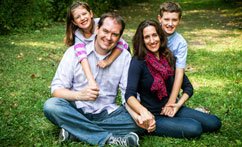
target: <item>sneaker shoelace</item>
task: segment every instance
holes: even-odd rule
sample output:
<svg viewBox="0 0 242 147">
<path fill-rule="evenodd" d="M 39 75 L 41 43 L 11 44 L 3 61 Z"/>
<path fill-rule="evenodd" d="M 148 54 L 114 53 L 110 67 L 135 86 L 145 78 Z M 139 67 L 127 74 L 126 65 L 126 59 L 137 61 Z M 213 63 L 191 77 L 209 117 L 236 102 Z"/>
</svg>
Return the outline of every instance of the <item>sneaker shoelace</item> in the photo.
<svg viewBox="0 0 242 147">
<path fill-rule="evenodd" d="M 109 143 L 115 145 L 128 146 L 127 144 L 127 140 L 125 138 L 119 137 L 113 137 L 111 138 Z"/>
<path fill-rule="evenodd" d="M 63 129 L 62 128 L 61 135 L 61 141 L 66 141 L 69 137 L 69 135 L 67 131 Z"/>
</svg>

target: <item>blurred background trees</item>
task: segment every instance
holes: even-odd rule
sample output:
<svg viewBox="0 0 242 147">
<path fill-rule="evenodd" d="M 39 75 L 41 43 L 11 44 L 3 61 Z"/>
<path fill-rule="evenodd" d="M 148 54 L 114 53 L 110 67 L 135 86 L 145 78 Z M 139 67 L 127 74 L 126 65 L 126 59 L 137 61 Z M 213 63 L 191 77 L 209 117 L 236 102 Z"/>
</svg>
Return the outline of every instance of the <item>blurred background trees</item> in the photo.
<svg viewBox="0 0 242 147">
<path fill-rule="evenodd" d="M 36 29 L 50 25 L 54 22 L 60 22 L 60 21 L 64 22 L 66 14 L 67 8 L 72 2 L 77 0 L 0 0 L 0 35 L 7 34 L 15 31 L 22 30 L 32 30 Z M 125 5 L 129 5 L 132 3 L 144 2 L 145 1 L 147 2 L 148 0 L 131 0 L 133 1 L 127 0 L 82 0 L 89 3 L 94 12 L 96 16 L 100 16 L 103 12 L 111 11 L 119 8 Z"/>
</svg>

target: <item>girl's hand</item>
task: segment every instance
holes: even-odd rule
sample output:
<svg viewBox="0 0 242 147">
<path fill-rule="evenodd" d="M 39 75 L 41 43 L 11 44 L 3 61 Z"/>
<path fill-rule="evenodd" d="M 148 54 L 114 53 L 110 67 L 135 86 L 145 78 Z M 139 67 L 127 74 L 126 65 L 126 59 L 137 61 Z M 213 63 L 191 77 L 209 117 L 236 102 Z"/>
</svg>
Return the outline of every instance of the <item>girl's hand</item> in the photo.
<svg viewBox="0 0 242 147">
<path fill-rule="evenodd" d="M 97 63 L 97 67 L 98 66 L 101 68 L 105 68 L 110 65 L 109 61 L 107 61 L 108 59 L 104 60 L 102 60 Z"/>
<path fill-rule="evenodd" d="M 99 89 L 98 85 L 95 80 L 91 80 L 89 81 L 88 82 L 88 86 L 94 88 Z"/>
</svg>

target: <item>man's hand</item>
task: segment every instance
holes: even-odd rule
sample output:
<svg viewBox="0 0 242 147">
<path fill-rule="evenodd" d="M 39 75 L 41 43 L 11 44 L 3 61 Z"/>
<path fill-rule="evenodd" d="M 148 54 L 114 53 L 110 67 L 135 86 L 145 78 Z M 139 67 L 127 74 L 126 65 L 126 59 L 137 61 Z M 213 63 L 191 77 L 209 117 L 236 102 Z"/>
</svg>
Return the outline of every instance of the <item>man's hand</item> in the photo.
<svg viewBox="0 0 242 147">
<path fill-rule="evenodd" d="M 95 101 L 97 98 L 99 94 L 99 88 L 95 86 L 87 86 L 86 88 L 77 92 L 76 98 L 77 102 L 78 100 L 83 101 Z"/>
</svg>

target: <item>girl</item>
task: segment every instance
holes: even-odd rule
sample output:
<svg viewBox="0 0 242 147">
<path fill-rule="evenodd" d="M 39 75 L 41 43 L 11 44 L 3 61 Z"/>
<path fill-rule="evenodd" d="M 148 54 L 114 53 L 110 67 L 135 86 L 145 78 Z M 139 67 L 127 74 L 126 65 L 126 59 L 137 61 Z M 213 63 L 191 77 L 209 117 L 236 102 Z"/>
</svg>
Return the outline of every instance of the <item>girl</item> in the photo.
<svg viewBox="0 0 242 147">
<path fill-rule="evenodd" d="M 127 108 L 131 115 L 139 126 L 146 129 L 149 132 L 153 132 L 150 134 L 161 136 L 165 136 L 181 138 L 190 138 L 199 137 L 202 132 L 212 132 L 218 130 L 221 126 L 221 122 L 216 116 L 200 112 L 187 107 L 183 105 L 189 97 L 191 97 L 193 93 L 193 88 L 188 78 L 184 75 L 182 86 L 183 93 L 179 100 L 175 104 L 167 105 L 174 81 L 174 61 L 172 53 L 167 47 L 167 40 L 158 22 L 150 20 L 147 20 L 140 23 L 133 38 L 134 56 L 129 67 L 128 82 L 125 97 L 128 106 Z M 164 113 L 168 111 L 175 114 L 172 118 Z M 139 92 L 140 101 L 136 99 Z"/>
<path fill-rule="evenodd" d="M 65 45 L 70 46 L 74 45 L 75 52 L 82 66 L 84 72 L 87 78 L 88 82 L 89 85 L 98 87 L 97 86 L 97 85 L 94 77 L 89 66 L 88 60 L 86 58 L 87 54 L 85 50 L 85 45 L 91 42 L 95 38 L 95 34 L 94 32 L 96 27 L 99 20 L 99 18 L 93 18 L 93 13 L 88 4 L 84 2 L 81 2 L 77 1 L 72 4 L 69 9 L 68 8 L 66 23 L 67 21 L 66 28 Z M 98 66 L 102 68 L 104 68 L 110 65 L 121 53 L 123 49 L 128 49 L 128 44 L 122 39 L 120 39 L 111 55 L 107 58 L 105 60 L 99 61 Z"/>
</svg>

